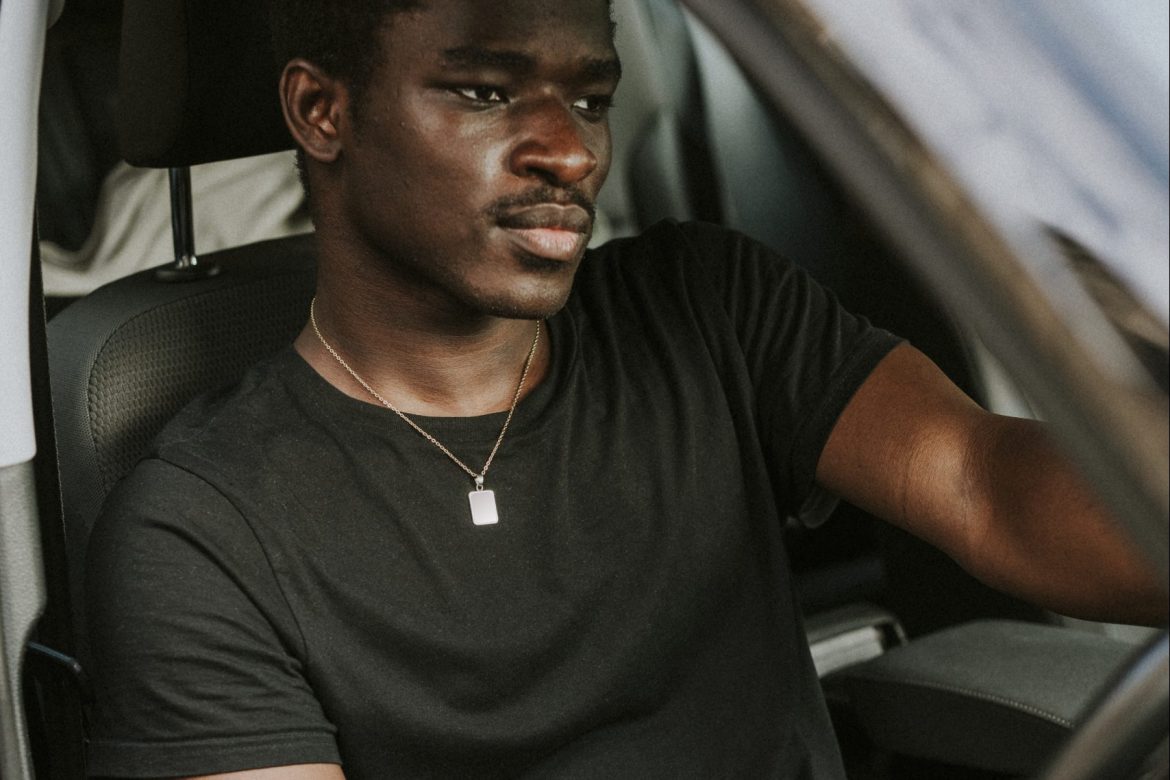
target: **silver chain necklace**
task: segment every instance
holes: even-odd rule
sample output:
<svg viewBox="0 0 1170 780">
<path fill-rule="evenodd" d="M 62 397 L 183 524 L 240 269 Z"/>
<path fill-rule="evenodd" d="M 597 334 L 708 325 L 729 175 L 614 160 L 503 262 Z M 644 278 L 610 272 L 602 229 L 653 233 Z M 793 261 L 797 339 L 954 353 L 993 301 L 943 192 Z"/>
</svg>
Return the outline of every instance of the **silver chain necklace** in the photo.
<svg viewBox="0 0 1170 780">
<path fill-rule="evenodd" d="M 522 373 L 505 420 L 488 457 L 478 474 L 470 468 L 444 445 L 381 395 L 352 368 L 329 343 L 320 331 L 315 314 L 315 296 L 310 303 L 310 322 L 319 341 L 338 363 L 374 398 L 404 421 L 413 429 L 442 452 L 474 480 L 475 489 L 469 493 L 469 502 L 474 525 L 492 525 L 498 523 L 498 513 L 493 490 L 485 490 L 484 483 L 486 475 L 501 445 L 517 406 L 537 349 L 541 332 L 541 322 L 537 320 L 535 335 L 524 364 Z"/>
</svg>

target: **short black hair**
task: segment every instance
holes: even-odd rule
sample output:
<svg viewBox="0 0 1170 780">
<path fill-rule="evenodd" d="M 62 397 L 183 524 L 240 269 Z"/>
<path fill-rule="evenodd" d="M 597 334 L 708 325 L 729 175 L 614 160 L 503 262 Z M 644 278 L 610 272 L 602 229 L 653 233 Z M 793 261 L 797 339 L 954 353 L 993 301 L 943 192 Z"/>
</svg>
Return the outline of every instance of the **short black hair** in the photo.
<svg viewBox="0 0 1170 780">
<path fill-rule="evenodd" d="M 366 90 L 380 62 L 382 52 L 378 34 L 393 14 L 425 7 L 425 0 L 269 0 L 269 22 L 274 53 L 280 68 L 296 57 L 303 58 L 319 66 L 330 75 L 346 84 L 351 96 L 351 110 L 360 115 Z M 611 15 L 611 36 L 613 32 L 613 0 L 607 0 Z"/>
<path fill-rule="evenodd" d="M 382 52 L 378 34 L 392 14 L 420 8 L 424 0 L 268 0 L 268 18 L 272 49 L 279 69 L 295 58 L 302 58 L 324 69 L 326 73 L 346 84 L 350 94 L 350 110 L 355 118 L 360 118 L 368 85 L 380 63 Z M 296 164 L 299 177 L 306 196 L 311 196 L 304 152 L 299 146 L 296 151 Z"/>
<path fill-rule="evenodd" d="M 351 108 L 359 115 L 365 92 L 380 62 L 381 48 L 378 34 L 392 14 L 422 7 L 425 0 L 269 0 L 269 21 L 273 50 L 280 68 L 295 58 L 304 58 L 320 67 L 331 76 L 345 83 L 351 95 Z"/>
</svg>

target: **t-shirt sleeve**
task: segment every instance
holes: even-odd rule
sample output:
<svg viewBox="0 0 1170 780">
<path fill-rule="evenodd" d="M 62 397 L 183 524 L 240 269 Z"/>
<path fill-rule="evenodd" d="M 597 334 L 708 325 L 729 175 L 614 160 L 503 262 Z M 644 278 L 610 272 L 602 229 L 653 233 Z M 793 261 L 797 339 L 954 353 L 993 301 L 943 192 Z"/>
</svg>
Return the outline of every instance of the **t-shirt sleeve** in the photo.
<svg viewBox="0 0 1170 780">
<path fill-rule="evenodd" d="M 334 731 L 306 679 L 306 662 L 298 629 L 261 546 L 232 504 L 206 482 L 164 461 L 147 460 L 114 491 L 89 541 L 86 570 L 87 659 L 96 698 L 90 714 L 89 770 L 92 775 L 128 777 L 181 776 L 304 763 L 340 763 Z"/>
<path fill-rule="evenodd" d="M 788 510 L 794 514 L 814 496 L 816 464 L 834 425 L 847 404 L 882 358 L 900 342 L 899 338 L 842 308 L 835 297 L 802 269 L 749 237 L 709 225 L 694 224 L 682 226 L 704 277 L 714 287 L 735 334 L 742 366 L 753 388 L 758 431 L 763 449 L 776 470 L 778 494 L 789 498 Z"/>
</svg>

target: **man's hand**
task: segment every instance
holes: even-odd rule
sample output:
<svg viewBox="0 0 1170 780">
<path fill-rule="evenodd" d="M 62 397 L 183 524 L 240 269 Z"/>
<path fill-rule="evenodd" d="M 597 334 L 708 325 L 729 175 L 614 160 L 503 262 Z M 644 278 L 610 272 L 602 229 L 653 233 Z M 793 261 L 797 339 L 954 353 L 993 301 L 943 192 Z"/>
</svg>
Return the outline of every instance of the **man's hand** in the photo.
<svg viewBox="0 0 1170 780">
<path fill-rule="evenodd" d="M 939 547 L 984 582 L 1059 613 L 1094 620 L 1165 625 L 1168 607 L 1166 586 L 1124 536 L 1064 457 L 1050 444 L 1040 423 L 997 416 L 982 410 L 949 381 L 933 363 L 914 348 L 903 344 L 886 357 L 854 396 L 834 428 L 818 464 L 817 481 L 827 489 Z"/>
</svg>

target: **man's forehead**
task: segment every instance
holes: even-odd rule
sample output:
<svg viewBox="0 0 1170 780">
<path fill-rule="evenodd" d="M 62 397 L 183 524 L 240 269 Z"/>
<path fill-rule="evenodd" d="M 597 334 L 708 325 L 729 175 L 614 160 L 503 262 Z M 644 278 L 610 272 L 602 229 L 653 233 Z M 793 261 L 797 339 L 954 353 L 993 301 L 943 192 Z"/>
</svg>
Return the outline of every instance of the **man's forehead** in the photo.
<svg viewBox="0 0 1170 780">
<path fill-rule="evenodd" d="M 526 53 L 535 60 L 545 48 L 567 53 L 593 50 L 594 59 L 611 59 L 615 29 L 609 0 L 494 0 L 490 3 L 479 0 L 428 0 L 402 13 L 409 21 L 404 25 L 393 25 L 428 30 L 433 38 L 444 38 L 443 57 L 455 63 L 468 61 L 461 53 L 471 52 L 477 56 L 494 51 Z M 505 63 L 500 64 L 522 66 L 522 62 Z"/>
<path fill-rule="evenodd" d="M 492 0 L 488 3 L 483 0 L 415 0 L 400 6 L 400 12 L 411 13 L 465 14 L 469 13 L 483 15 L 503 21 L 511 17 L 542 21 L 547 18 L 566 21 L 585 17 L 593 22 L 603 19 L 609 32 L 614 31 L 613 0 Z"/>
</svg>

